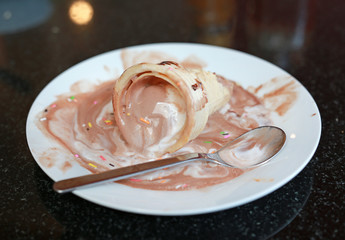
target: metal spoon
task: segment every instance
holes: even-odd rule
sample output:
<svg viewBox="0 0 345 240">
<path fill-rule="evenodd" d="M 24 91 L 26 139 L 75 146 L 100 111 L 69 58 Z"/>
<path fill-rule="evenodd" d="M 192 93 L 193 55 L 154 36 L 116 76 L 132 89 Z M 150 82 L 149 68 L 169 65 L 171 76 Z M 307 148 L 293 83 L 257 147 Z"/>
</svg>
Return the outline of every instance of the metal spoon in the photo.
<svg viewBox="0 0 345 240">
<path fill-rule="evenodd" d="M 154 161 L 151 161 L 139 164 L 116 169 L 96 174 L 94 174 L 72 178 L 56 182 L 53 186 L 54 190 L 59 193 L 65 193 L 84 187 L 88 187 L 107 182 L 120 180 L 131 177 L 135 175 L 141 174 L 160 169 L 173 166 L 184 163 L 200 160 L 211 162 L 227 167 L 245 169 L 256 167 L 268 162 L 284 145 L 286 138 L 285 132 L 280 128 L 272 126 L 265 126 L 263 127 L 259 127 L 249 131 L 231 141 L 215 153 L 191 153 Z"/>
</svg>

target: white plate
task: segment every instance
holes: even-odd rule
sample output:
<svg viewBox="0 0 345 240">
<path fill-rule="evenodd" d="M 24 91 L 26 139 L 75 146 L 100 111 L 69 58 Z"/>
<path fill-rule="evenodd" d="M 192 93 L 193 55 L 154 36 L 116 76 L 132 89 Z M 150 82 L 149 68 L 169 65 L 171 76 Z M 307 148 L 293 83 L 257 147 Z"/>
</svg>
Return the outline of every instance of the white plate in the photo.
<svg viewBox="0 0 345 240">
<path fill-rule="evenodd" d="M 321 133 L 321 118 L 316 104 L 306 89 L 299 83 L 297 101 L 283 117 L 274 117 L 274 124 L 284 129 L 288 135 L 287 143 L 279 154 L 268 164 L 244 174 L 228 182 L 199 190 L 181 191 L 156 191 L 133 188 L 115 183 L 110 183 L 88 189 L 74 191 L 75 195 L 90 201 L 110 208 L 137 213 L 155 215 L 185 215 L 207 213 L 232 208 L 250 202 L 266 195 L 277 189 L 286 183 L 299 173 L 311 159 L 318 145 Z M 45 173 L 55 181 L 76 176 L 88 174 L 89 172 L 77 164 L 73 164 L 72 168 L 65 172 L 56 167 L 47 167 L 42 165 L 39 160 L 50 147 L 62 148 L 42 134 L 35 124 L 35 119 L 38 113 L 55 100 L 57 95 L 68 92 L 72 83 L 85 79 L 92 82 L 98 82 L 113 79 L 123 71 L 121 56 L 122 49 L 95 56 L 72 67 L 58 76 L 45 87 L 35 100 L 30 110 L 27 121 L 27 138 L 30 149 L 35 159 Z M 159 43 L 126 48 L 130 52 L 146 52 L 157 51 L 165 53 L 182 60 L 191 55 L 203 60 L 207 65 L 206 69 L 222 75 L 239 83 L 243 86 L 258 86 L 275 77 L 289 74 L 276 66 L 263 60 L 245 53 L 220 47 L 206 45 L 185 43 Z M 56 159 L 64 157 L 57 152 Z"/>
</svg>

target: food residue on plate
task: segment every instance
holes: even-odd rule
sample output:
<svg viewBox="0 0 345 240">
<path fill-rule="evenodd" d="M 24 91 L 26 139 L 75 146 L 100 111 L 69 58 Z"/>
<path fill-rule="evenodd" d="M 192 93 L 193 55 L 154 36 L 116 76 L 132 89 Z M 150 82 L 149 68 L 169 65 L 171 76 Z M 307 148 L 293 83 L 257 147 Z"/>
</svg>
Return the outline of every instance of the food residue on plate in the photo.
<svg viewBox="0 0 345 240">
<path fill-rule="evenodd" d="M 112 99 L 114 85 L 117 78 L 98 84 L 89 84 L 86 92 L 85 87 L 85 82 L 79 81 L 71 86 L 71 91 L 56 97 L 56 101 L 48 104 L 37 117 L 37 124 L 40 130 L 50 139 L 56 142 L 72 156 L 64 165 L 65 169 L 72 166 L 70 162 L 76 162 L 93 173 L 99 172 L 154 160 L 151 155 L 144 151 L 138 152 L 127 143 L 116 123 L 113 110 Z M 290 76 L 277 77 L 259 86 L 245 89 L 238 83 L 217 74 L 217 81 L 232 92 L 231 98 L 218 110 L 209 116 L 206 126 L 200 134 L 177 151 L 173 153 L 167 153 L 158 157 L 162 158 L 190 152 L 201 152 L 210 153 L 215 151 L 232 139 L 253 128 L 264 125 L 272 125 L 271 114 L 284 115 L 297 99 L 297 91 L 298 83 Z M 244 173 L 243 170 L 228 168 L 211 163 L 201 162 L 195 162 L 173 167 L 146 174 L 139 175 L 134 178 L 118 181 L 118 182 L 132 187 L 156 190 L 184 190 L 201 188 L 225 182 L 230 180 Z M 123 51 L 121 56 L 125 68 L 140 62 L 152 62 L 157 63 L 168 59 L 177 61 L 172 57 L 162 53 L 152 52 L 133 52 Z M 190 55 L 187 59 L 178 62 L 184 66 L 198 68 L 205 67 L 206 63 Z M 44 167 L 54 167 L 54 160 L 47 156 L 53 156 L 49 151 L 54 152 L 54 149 L 50 149 L 38 159 Z M 142 126 L 148 125 L 150 121 L 144 118 L 141 120 Z M 134 114 L 128 111 L 127 116 Z"/>
</svg>

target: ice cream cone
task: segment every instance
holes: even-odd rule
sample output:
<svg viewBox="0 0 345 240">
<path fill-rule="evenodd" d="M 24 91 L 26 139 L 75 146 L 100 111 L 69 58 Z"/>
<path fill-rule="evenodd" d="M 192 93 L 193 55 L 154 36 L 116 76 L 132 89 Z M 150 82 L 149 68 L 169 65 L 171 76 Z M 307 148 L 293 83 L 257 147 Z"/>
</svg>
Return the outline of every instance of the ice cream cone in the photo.
<svg viewBox="0 0 345 240">
<path fill-rule="evenodd" d="M 166 61 L 159 64 L 143 63 L 135 65 L 127 69 L 116 82 L 114 88 L 113 101 L 114 113 L 116 122 L 126 142 L 137 151 L 152 153 L 152 157 L 174 152 L 182 147 L 188 142 L 198 136 L 204 128 L 210 115 L 219 109 L 230 100 L 231 89 L 225 87 L 217 81 L 217 74 L 199 69 L 189 69 L 182 66 L 177 63 L 169 61 Z"/>
</svg>

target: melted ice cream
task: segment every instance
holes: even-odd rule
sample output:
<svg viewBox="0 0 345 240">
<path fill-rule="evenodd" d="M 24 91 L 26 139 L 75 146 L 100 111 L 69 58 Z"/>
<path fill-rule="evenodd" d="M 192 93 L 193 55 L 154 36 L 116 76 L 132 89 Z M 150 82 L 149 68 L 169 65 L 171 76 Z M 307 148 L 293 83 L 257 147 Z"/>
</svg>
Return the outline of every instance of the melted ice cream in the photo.
<svg viewBox="0 0 345 240">
<path fill-rule="evenodd" d="M 161 79 L 155 77 L 149 76 L 130 85 L 122 98 L 123 98 L 123 108 L 120 113 L 121 115 L 118 125 L 124 138 L 131 144 L 135 151 L 140 152 L 145 152 L 145 155 L 150 155 L 150 153 L 161 152 L 160 149 L 166 149 L 168 145 L 179 135 L 186 118 L 186 107 L 182 97 L 176 88 Z"/>
<path fill-rule="evenodd" d="M 182 102 L 172 102 L 170 96 L 178 94 L 168 85 L 158 80 L 156 85 L 145 84 L 145 81 L 133 86 L 128 90 L 132 92 L 125 101 L 133 103 L 123 111 L 128 120 L 123 126 L 117 126 L 115 122 L 111 99 L 114 85 L 114 81 L 105 82 L 97 86 L 92 86 L 90 91 L 71 95 L 67 93 L 58 97 L 57 101 L 53 103 L 39 114 L 37 123 L 42 131 L 65 148 L 81 166 L 95 173 L 152 160 L 147 151 L 135 151 L 129 147 L 124 138 L 135 138 L 139 149 L 154 146 L 156 142 L 180 131 L 173 123 L 183 119 L 187 110 Z M 218 75 L 218 80 L 226 87 L 233 87 L 233 94 L 230 100 L 221 109 L 210 116 L 204 130 L 200 135 L 173 154 L 166 154 L 161 157 L 168 157 L 174 155 L 193 152 L 208 153 L 214 152 L 236 137 L 249 130 L 259 126 L 271 124 L 270 117 L 271 112 L 263 105 L 262 100 L 240 86 Z M 196 162 L 188 164 L 169 168 L 143 175 L 134 178 L 118 181 L 120 183 L 135 187 L 156 190 L 185 190 L 205 187 L 224 182 L 243 174 L 243 170 L 227 168 L 210 163 L 200 162 Z M 137 134 L 125 136 L 120 133 L 119 127 L 131 128 L 135 126 Z M 141 101 L 152 99 L 152 104 L 142 106 Z M 152 139 L 146 139 L 142 133 L 151 132 Z M 50 161 L 52 160 L 42 158 L 41 161 Z M 255 153 L 255 149 L 246 153 Z M 259 86 L 254 92 L 260 91 Z M 144 121 L 137 122 L 141 117 Z M 289 89 L 292 87 L 287 83 Z M 287 94 L 286 90 L 281 92 Z M 150 126 L 145 121 L 150 122 Z M 47 164 L 51 167 L 53 164 Z"/>
</svg>

